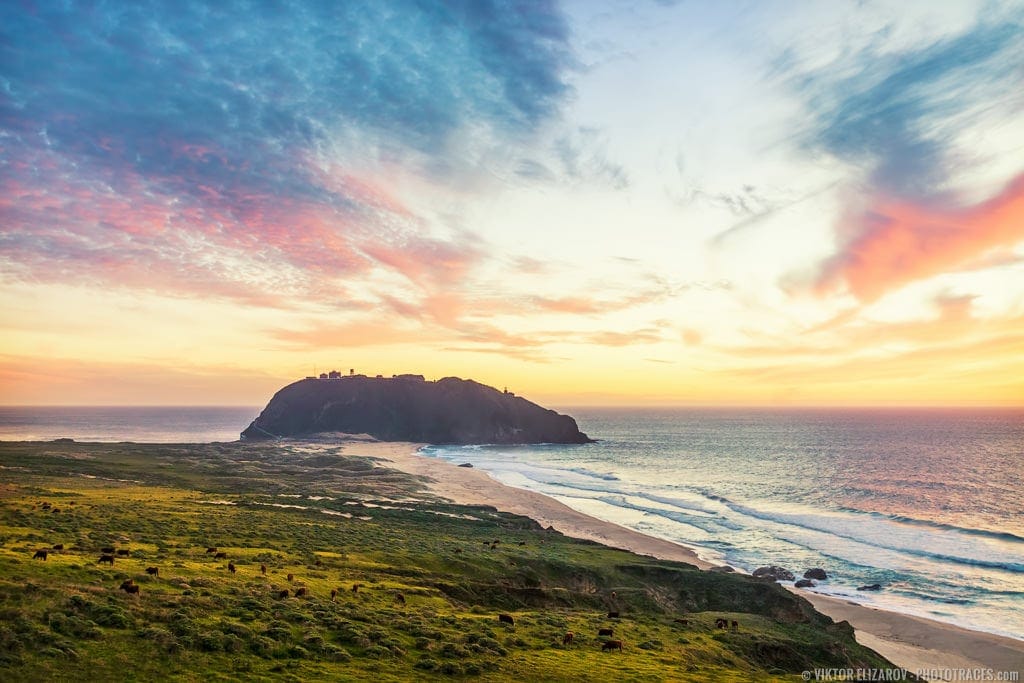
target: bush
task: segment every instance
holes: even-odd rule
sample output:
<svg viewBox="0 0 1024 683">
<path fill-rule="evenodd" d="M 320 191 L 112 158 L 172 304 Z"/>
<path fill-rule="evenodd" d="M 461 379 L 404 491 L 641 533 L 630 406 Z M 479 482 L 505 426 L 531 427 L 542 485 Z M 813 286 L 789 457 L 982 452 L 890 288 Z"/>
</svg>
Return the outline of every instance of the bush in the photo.
<svg viewBox="0 0 1024 683">
<path fill-rule="evenodd" d="M 427 671 L 432 671 L 437 670 L 440 665 L 437 661 L 428 657 L 426 657 L 421 659 L 414 664 L 414 668 Z"/>
<path fill-rule="evenodd" d="M 463 669 L 461 665 L 456 662 L 447 661 L 442 664 L 439 669 L 440 673 L 448 675 L 459 675 L 463 673 Z"/>
</svg>

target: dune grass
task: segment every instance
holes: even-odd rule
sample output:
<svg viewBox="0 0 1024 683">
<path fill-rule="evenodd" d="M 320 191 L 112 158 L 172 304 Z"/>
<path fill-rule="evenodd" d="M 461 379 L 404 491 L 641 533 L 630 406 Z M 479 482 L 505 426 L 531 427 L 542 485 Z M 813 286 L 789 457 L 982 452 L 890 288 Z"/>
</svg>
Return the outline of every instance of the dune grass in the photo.
<svg viewBox="0 0 1024 683">
<path fill-rule="evenodd" d="M 225 444 L 190 446 L 1 443 L 0 456 L 0 680 L 104 680 L 411 680 L 449 677 L 488 680 L 679 680 L 724 681 L 800 680 L 800 671 L 817 667 L 881 667 L 886 660 L 854 642 L 851 629 L 816 613 L 805 601 L 772 584 L 643 557 L 543 530 L 534 521 L 484 507 L 452 505 L 425 495 L 420 480 L 326 446 Z M 602 651 L 601 628 L 610 628 L 624 650 Z M 129 551 L 109 565 L 97 563 L 104 546 Z M 717 617 L 737 622 L 738 628 L 716 629 Z M 137 595 L 118 589 L 126 579 L 140 587 Z M 55 546 L 45 561 L 32 558 L 36 550 Z M 510 614 L 515 625 L 499 623 L 498 614 Z M 218 560 L 208 548 L 227 554 Z"/>
</svg>

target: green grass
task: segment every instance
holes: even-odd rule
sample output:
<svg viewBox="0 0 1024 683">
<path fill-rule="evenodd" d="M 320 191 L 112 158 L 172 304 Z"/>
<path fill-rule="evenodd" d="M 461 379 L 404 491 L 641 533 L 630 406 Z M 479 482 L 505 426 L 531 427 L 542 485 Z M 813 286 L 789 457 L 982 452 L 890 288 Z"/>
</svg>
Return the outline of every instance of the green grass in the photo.
<svg viewBox="0 0 1024 683">
<path fill-rule="evenodd" d="M 104 677 L 120 680 L 308 680 L 410 680 L 448 677 L 487 680 L 678 680 L 723 681 L 800 680 L 799 672 L 815 667 L 886 667 L 885 659 L 856 643 L 848 626 L 835 625 L 800 598 L 775 585 L 635 555 L 543 530 L 534 521 L 487 508 L 451 505 L 425 494 L 421 480 L 331 448 L 251 444 L 188 446 L 1 443 L 0 454 L 0 680 L 63 680 Z M 602 652 L 598 629 L 611 626 L 625 651 Z M 100 548 L 111 545 L 131 551 L 111 566 L 97 564 Z M 35 550 L 60 543 L 66 548 L 43 561 L 31 559 Z M 237 573 L 205 551 L 211 545 L 226 553 Z M 717 616 L 739 622 L 737 631 L 713 628 Z M 280 599 L 278 591 L 302 586 L 309 595 Z M 141 587 L 138 596 L 117 589 L 128 578 Z M 513 615 L 515 626 L 499 624 L 498 613 Z M 561 644 L 567 630 L 576 634 L 573 645 Z M 149 566 L 159 567 L 158 578 L 144 573 Z"/>
</svg>

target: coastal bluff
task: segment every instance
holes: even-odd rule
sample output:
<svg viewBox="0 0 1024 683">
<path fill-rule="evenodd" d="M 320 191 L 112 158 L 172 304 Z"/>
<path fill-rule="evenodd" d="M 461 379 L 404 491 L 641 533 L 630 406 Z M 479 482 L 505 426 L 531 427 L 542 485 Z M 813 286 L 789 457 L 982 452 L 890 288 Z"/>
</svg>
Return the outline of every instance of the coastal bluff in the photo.
<svg viewBox="0 0 1024 683">
<path fill-rule="evenodd" d="M 426 381 L 421 375 L 398 375 L 390 378 L 332 374 L 329 378 L 306 378 L 284 387 L 275 394 L 261 413 L 241 434 L 243 440 L 258 440 L 285 437 L 306 437 L 324 433 L 367 434 L 381 441 L 402 441 L 437 444 L 480 444 L 587 443 L 593 441 L 579 430 L 574 418 L 542 407 L 523 398 L 470 380 L 448 377 L 435 381 Z"/>
</svg>

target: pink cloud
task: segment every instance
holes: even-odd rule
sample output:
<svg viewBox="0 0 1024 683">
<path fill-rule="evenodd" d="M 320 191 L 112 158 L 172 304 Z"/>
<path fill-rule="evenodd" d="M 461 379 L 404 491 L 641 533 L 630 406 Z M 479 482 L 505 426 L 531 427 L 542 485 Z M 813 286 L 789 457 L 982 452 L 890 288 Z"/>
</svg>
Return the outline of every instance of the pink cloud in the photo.
<svg viewBox="0 0 1024 683">
<path fill-rule="evenodd" d="M 868 209 L 840 226 L 840 232 L 847 238 L 840 252 L 824 264 L 815 284 L 818 293 L 833 291 L 843 282 L 855 296 L 864 301 L 875 300 L 887 292 L 914 281 L 963 268 L 986 258 L 991 251 L 1012 246 L 1024 239 L 1024 174 L 1020 174 L 993 198 L 965 208 L 946 208 L 882 198 L 876 199 Z"/>
</svg>

